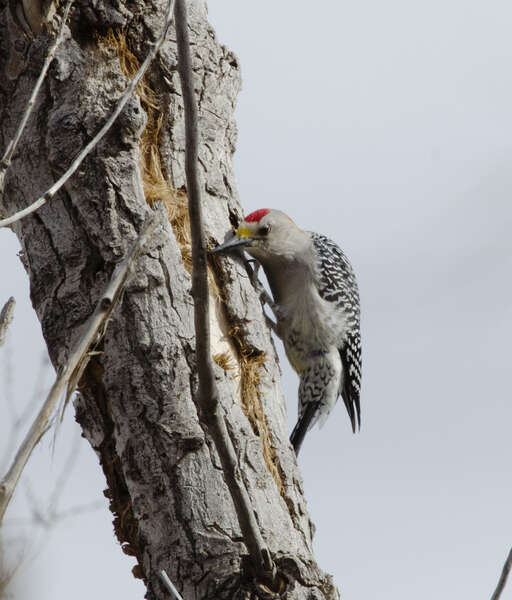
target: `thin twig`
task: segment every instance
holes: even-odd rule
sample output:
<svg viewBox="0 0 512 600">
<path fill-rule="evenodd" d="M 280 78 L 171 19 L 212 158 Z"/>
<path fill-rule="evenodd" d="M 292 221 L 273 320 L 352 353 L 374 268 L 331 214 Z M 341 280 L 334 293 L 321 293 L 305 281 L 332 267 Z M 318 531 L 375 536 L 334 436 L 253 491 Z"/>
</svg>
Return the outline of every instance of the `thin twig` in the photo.
<svg viewBox="0 0 512 600">
<path fill-rule="evenodd" d="M 17 528 L 25 527 L 33 525 L 45 528 L 49 528 L 58 523 L 68 519 L 73 518 L 79 515 L 93 512 L 105 508 L 105 502 L 101 500 L 95 500 L 90 502 L 71 506 L 58 512 L 50 511 L 46 514 L 39 510 L 36 511 L 32 508 L 30 517 L 10 518 L 4 522 L 4 527 Z M 33 504 L 31 496 L 26 499 Z"/>
<path fill-rule="evenodd" d="M 69 481 L 74 468 L 75 468 L 82 444 L 82 439 L 77 429 L 74 429 L 74 438 L 66 460 L 54 485 L 54 489 L 47 503 L 48 504 L 48 508 L 47 512 L 51 515 L 55 515 L 57 512 L 57 508 L 59 500 L 65 488 L 66 483 Z"/>
<path fill-rule="evenodd" d="M 57 49 L 63 38 L 65 26 L 73 0 L 68 0 L 65 6 L 64 11 L 57 34 L 50 48 L 45 60 L 40 74 L 37 80 L 20 122 L 12 140 L 10 141 L 0 162 L 0 200 L 3 193 L 4 181 L 6 173 L 10 165 L 13 156 L 24 129 L 34 107 L 36 99 L 51 63 L 53 60 Z"/>
<path fill-rule="evenodd" d="M 70 385 L 76 370 L 84 368 L 88 361 L 88 351 L 92 344 L 98 341 L 98 337 L 103 335 L 108 320 L 120 297 L 130 273 L 136 260 L 155 228 L 161 217 L 161 211 L 156 212 L 149 218 L 137 240 L 122 262 L 115 268 L 111 278 L 98 302 L 94 311 L 85 324 L 82 334 L 72 349 L 65 365 L 59 370 L 55 381 L 41 409 L 19 449 L 9 470 L 0 483 L 0 526 L 7 507 L 23 470 L 33 450 L 49 427 L 49 422 L 54 412 L 57 403 L 66 387 Z M 68 389 L 68 396 L 73 391 Z"/>
<path fill-rule="evenodd" d="M 34 381 L 35 381 L 32 397 L 30 399 L 22 409 L 20 414 L 18 414 L 16 405 L 12 398 L 12 394 L 6 391 L 6 405 L 10 413 L 10 423 L 8 441 L 2 449 L 3 455 L 3 459 L 0 463 L 0 473 L 4 470 L 9 463 L 9 459 L 14 448 L 16 448 L 16 442 L 20 429 L 24 427 L 30 416 L 36 409 L 40 401 L 41 394 L 45 387 L 45 375 L 50 372 L 48 358 L 43 355 L 43 359 L 40 363 L 40 366 Z"/>
<path fill-rule="evenodd" d="M 508 556 L 503 567 L 501 575 L 496 588 L 490 600 L 498 600 L 501 596 L 507 582 L 508 576 L 511 570 L 512 566 L 512 548 L 509 552 Z"/>
<path fill-rule="evenodd" d="M 165 570 L 160 570 L 159 575 L 162 581 L 174 599 L 175 600 L 183 600 L 182 596 L 179 593 L 171 581 L 167 574 Z"/>
<path fill-rule="evenodd" d="M 10 297 L 3 307 L 0 313 L 0 347 L 4 344 L 8 327 L 13 320 L 15 304 L 16 304 L 14 297 Z"/>
<path fill-rule="evenodd" d="M 260 531 L 249 496 L 241 475 L 236 453 L 227 429 L 219 399 L 210 352 L 209 301 L 206 251 L 201 206 L 201 192 L 198 169 L 198 120 L 189 43 L 186 6 L 186 0 L 176 0 L 175 9 L 175 22 L 178 51 L 178 68 L 180 76 L 184 104 L 186 149 L 185 154 L 185 164 L 192 245 L 192 293 L 194 304 L 194 317 L 199 386 L 199 395 L 202 415 L 206 422 L 221 462 L 225 478 L 233 500 L 239 523 L 255 572 L 271 587 L 275 579 L 275 566 Z"/>
<path fill-rule="evenodd" d="M 0 227 L 5 227 L 19 220 L 35 211 L 46 203 L 47 201 L 52 199 L 55 195 L 74 173 L 86 157 L 95 147 L 108 131 L 116 120 L 136 88 L 139 81 L 143 76 L 163 44 L 172 20 L 174 3 L 174 0 L 168 0 L 167 12 L 164 27 L 158 39 L 151 48 L 140 68 L 134 77 L 130 82 L 115 107 L 112 113 L 103 126 L 90 142 L 81 151 L 76 157 L 63 175 L 43 194 L 33 203 L 26 208 L 0 221 Z"/>
</svg>

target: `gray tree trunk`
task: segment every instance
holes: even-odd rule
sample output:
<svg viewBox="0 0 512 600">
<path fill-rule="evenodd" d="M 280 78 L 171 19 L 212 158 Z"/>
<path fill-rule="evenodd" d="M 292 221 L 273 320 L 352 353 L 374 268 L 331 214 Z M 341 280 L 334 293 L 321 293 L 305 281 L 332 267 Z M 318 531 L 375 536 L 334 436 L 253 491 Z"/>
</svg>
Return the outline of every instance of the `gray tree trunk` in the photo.
<svg viewBox="0 0 512 600">
<path fill-rule="evenodd" d="M 169 598 L 157 575 L 164 568 L 186 600 L 212 598 L 270 598 L 279 596 L 262 586 L 251 569 L 232 501 L 215 448 L 204 427 L 196 400 L 196 377 L 184 163 L 184 124 L 173 27 L 168 39 L 135 96 L 106 137 L 53 201 L 13 226 L 23 248 L 22 258 L 30 278 L 31 296 L 55 368 L 62 364 L 115 266 L 137 235 L 155 200 L 164 200 L 169 216 L 165 232 L 157 235 L 150 250 L 142 257 L 98 351 L 81 380 L 75 412 L 84 434 L 98 455 L 106 479 L 115 529 L 124 551 L 138 558 L 135 574 L 146 581 L 148 598 Z M 222 405 L 259 526 L 285 583 L 282 598 L 334 599 L 339 596 L 329 577 L 318 568 L 312 553 L 312 532 L 295 457 L 289 443 L 277 358 L 259 301 L 240 262 L 220 258 L 211 264 L 212 348 Z M 163 1 L 119 3 L 112 0 L 77 0 L 71 14 L 69 31 L 54 60 L 8 176 L 1 211 L 6 216 L 30 204 L 53 183 L 81 147 L 96 133 L 162 27 L 165 7 Z M 203 208 L 209 242 L 220 242 L 242 215 L 231 162 L 237 136 L 233 113 L 240 82 L 238 59 L 217 41 L 207 18 L 206 5 L 196 1 L 189 4 L 189 19 L 201 132 L 200 162 L 204 179 Z M 0 153 L 5 148 L 29 96 L 48 47 L 49 37 L 43 34 L 31 41 L 23 33 L 14 2 L 0 1 Z M 39 18 L 32 2 L 26 19 L 34 30 Z"/>
</svg>

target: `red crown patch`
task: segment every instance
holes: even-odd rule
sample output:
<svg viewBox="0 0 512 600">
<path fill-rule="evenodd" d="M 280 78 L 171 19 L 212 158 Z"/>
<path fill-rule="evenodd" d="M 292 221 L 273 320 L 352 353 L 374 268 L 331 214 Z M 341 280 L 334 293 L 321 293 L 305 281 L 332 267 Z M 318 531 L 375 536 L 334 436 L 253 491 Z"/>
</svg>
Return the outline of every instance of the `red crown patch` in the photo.
<svg viewBox="0 0 512 600">
<path fill-rule="evenodd" d="M 243 219 L 247 222 L 258 222 L 266 215 L 270 212 L 270 209 L 266 208 L 265 208 L 254 211 L 247 216 Z"/>
</svg>

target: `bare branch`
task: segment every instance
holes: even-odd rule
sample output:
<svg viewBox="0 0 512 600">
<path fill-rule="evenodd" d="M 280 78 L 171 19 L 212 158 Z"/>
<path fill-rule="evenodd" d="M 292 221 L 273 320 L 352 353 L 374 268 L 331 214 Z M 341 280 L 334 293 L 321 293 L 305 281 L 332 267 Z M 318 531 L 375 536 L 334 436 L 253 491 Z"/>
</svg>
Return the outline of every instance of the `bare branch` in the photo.
<svg viewBox="0 0 512 600">
<path fill-rule="evenodd" d="M 217 450 L 223 469 L 225 478 L 234 503 L 239 523 L 255 571 L 268 585 L 273 586 L 275 579 L 275 567 L 268 549 L 262 537 L 250 500 L 248 492 L 242 479 L 236 453 L 229 435 L 219 399 L 210 352 L 209 300 L 206 251 L 202 218 L 201 199 L 201 191 L 197 166 L 198 162 L 198 119 L 192 72 L 188 32 L 186 0 L 175 0 L 175 22 L 178 51 L 178 65 L 184 102 L 186 147 L 185 162 L 192 245 L 193 272 L 192 277 L 192 294 L 194 302 L 194 315 L 197 363 L 199 383 L 199 395 L 202 413 Z"/>
<path fill-rule="evenodd" d="M 159 575 L 161 579 L 165 586 L 171 594 L 174 599 L 175 600 L 183 600 L 182 596 L 179 593 L 169 578 L 165 570 L 160 570 Z"/>
<path fill-rule="evenodd" d="M 42 206 L 48 201 L 52 199 L 55 195 L 74 173 L 88 155 L 105 135 L 114 123 L 135 90 L 139 81 L 144 75 L 150 64 L 160 49 L 164 41 L 171 23 L 173 14 L 174 0 L 169 0 L 166 15 L 165 24 L 159 37 L 152 47 L 134 78 L 131 80 L 123 94 L 116 105 L 112 113 L 103 126 L 90 142 L 81 151 L 76 157 L 63 175 L 43 194 L 32 204 L 26 208 L 0 221 L 0 228 L 8 226 L 35 211 Z"/>
<path fill-rule="evenodd" d="M 10 297 L 2 309 L 0 313 L 0 347 L 4 344 L 8 327 L 13 320 L 15 304 L 16 304 L 14 297 Z"/>
<path fill-rule="evenodd" d="M 508 576 L 512 567 L 512 549 L 511 549 L 503 567 L 502 572 L 495 591 L 492 596 L 490 600 L 499 600 L 507 582 Z"/>
<path fill-rule="evenodd" d="M 12 158 L 27 122 L 32 112 L 38 94 L 50 65 L 54 58 L 57 49 L 63 38 L 64 30 L 73 0 L 68 0 L 66 4 L 60 25 L 56 36 L 45 60 L 40 74 L 37 80 L 20 122 L 12 140 L 10 141 L 0 162 L 0 198 L 2 197 L 4 185 L 5 175 L 11 163 Z"/>
<path fill-rule="evenodd" d="M 19 449 L 9 470 L 0 483 L 0 526 L 7 507 L 23 470 L 34 448 L 49 427 L 49 422 L 54 412 L 57 403 L 66 387 L 76 383 L 75 373 L 79 370 L 83 370 L 89 359 L 88 353 L 89 349 L 104 333 L 109 318 L 119 299 L 137 258 L 154 230 L 161 215 L 161 210 L 156 212 L 149 218 L 136 242 L 121 263 L 115 268 L 111 278 L 96 306 L 95 310 L 86 323 L 82 334 L 70 353 L 66 364 L 59 370 L 55 381 L 41 409 Z M 68 396 L 73 391 L 68 389 Z"/>
</svg>

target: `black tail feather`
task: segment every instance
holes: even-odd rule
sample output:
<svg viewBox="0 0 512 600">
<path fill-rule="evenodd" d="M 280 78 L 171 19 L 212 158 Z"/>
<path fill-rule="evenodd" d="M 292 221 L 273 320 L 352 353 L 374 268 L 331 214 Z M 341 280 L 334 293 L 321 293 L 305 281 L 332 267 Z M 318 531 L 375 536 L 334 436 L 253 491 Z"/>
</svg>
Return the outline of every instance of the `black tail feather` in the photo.
<svg viewBox="0 0 512 600">
<path fill-rule="evenodd" d="M 359 399 L 356 394 L 351 393 L 349 386 L 345 384 L 342 391 L 342 397 L 351 422 L 351 425 L 353 433 L 356 433 L 356 428 L 360 430 L 360 406 Z"/>
<path fill-rule="evenodd" d="M 359 394 L 355 394 L 354 402 L 356 410 L 358 426 L 358 430 L 360 430 L 361 426 L 361 416 L 360 401 Z"/>
<path fill-rule="evenodd" d="M 340 352 L 340 357 L 341 355 L 344 374 L 344 381 L 341 393 L 344 403 L 350 418 L 353 433 L 356 433 L 356 429 L 360 430 L 361 422 L 360 400 L 359 393 L 348 374 L 349 374 L 349 370 L 348 365 L 343 353 Z"/>
<path fill-rule="evenodd" d="M 318 406 L 316 402 L 309 403 L 293 430 L 290 437 L 290 441 L 294 449 L 297 457 L 306 434 L 316 413 Z"/>
</svg>

